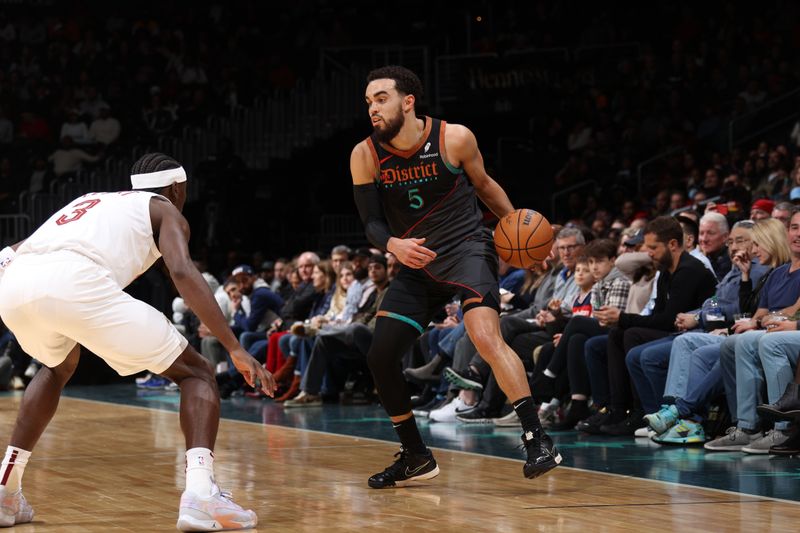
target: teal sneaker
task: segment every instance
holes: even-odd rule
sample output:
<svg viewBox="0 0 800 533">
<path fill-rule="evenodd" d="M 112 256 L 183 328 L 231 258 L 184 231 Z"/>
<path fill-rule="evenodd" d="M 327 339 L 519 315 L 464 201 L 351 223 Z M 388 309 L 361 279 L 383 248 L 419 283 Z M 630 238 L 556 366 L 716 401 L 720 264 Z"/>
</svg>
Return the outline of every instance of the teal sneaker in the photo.
<svg viewBox="0 0 800 533">
<path fill-rule="evenodd" d="M 703 444 L 706 440 L 703 427 L 700 423 L 690 420 L 677 420 L 677 423 L 663 433 L 652 437 L 653 441 L 660 444 L 673 445 L 684 445 Z"/>
<path fill-rule="evenodd" d="M 645 414 L 644 419 L 651 428 L 658 434 L 663 434 L 678 422 L 679 416 L 676 406 L 672 405 L 663 405 L 657 413 L 646 415 Z"/>
</svg>

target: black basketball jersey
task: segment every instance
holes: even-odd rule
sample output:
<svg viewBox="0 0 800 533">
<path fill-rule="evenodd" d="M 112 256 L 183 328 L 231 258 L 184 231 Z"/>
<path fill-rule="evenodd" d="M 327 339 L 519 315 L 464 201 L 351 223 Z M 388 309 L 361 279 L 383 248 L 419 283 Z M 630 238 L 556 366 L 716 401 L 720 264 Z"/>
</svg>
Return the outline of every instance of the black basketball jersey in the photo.
<svg viewBox="0 0 800 533">
<path fill-rule="evenodd" d="M 445 121 L 422 116 L 425 123 L 424 133 L 418 144 L 407 151 L 401 151 L 379 142 L 375 133 L 367 141 L 379 172 L 376 176 L 376 185 L 379 191 L 385 216 L 393 236 L 400 238 L 427 238 L 424 246 L 441 254 L 475 233 L 481 226 L 482 214 L 478 207 L 474 188 L 462 169 L 452 166 L 447 160 L 445 150 Z"/>
</svg>

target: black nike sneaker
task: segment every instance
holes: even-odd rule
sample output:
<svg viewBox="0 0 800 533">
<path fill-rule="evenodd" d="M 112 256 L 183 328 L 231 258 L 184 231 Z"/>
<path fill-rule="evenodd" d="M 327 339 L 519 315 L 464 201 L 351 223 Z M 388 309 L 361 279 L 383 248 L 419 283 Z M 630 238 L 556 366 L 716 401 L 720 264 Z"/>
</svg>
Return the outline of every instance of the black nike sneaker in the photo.
<svg viewBox="0 0 800 533">
<path fill-rule="evenodd" d="M 527 459 L 523 468 L 523 472 L 526 478 L 532 479 L 541 476 L 559 465 L 562 461 L 562 457 L 555 446 L 551 438 L 545 432 L 537 432 L 535 433 L 530 431 L 522 435 L 523 446 L 527 454 Z"/>
<path fill-rule="evenodd" d="M 382 472 L 371 476 L 368 481 L 369 486 L 376 489 L 403 486 L 412 481 L 432 479 L 439 474 L 439 469 L 430 449 L 424 454 L 413 454 L 401 447 L 400 451 L 395 454 L 396 461 Z"/>
</svg>

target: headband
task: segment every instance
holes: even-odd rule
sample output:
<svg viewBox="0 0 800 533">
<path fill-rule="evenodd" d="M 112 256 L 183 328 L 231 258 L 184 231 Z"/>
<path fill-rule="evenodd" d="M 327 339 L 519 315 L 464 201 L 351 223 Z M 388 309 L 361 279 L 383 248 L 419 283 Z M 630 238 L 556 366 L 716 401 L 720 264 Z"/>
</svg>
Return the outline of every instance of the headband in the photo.
<svg viewBox="0 0 800 533">
<path fill-rule="evenodd" d="M 182 166 L 177 168 L 142 174 L 137 174 L 131 175 L 131 182 L 133 190 L 140 189 L 150 189 L 162 187 L 166 187 L 174 183 L 186 182 L 187 176 Z"/>
</svg>

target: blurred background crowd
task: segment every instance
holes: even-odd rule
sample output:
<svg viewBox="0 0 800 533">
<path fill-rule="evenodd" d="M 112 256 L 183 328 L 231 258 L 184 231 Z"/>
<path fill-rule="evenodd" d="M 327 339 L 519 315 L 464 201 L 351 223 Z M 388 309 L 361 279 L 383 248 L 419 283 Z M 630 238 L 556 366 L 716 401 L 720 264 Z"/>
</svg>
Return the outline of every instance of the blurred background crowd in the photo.
<svg viewBox="0 0 800 533">
<path fill-rule="evenodd" d="M 286 407 L 319 405 L 323 401 L 374 402 L 370 377 L 363 364 L 375 309 L 398 267 L 394 258 L 368 248 L 352 201 L 348 160 L 351 147 L 371 132 L 362 98 L 366 71 L 395 62 L 415 70 L 425 83 L 422 112 L 470 127 L 476 134 L 490 174 L 507 190 L 515 206 L 539 210 L 561 229 L 550 259 L 529 272 L 502 266 L 507 340 L 526 363 L 542 406 L 542 419 L 557 426 L 618 434 L 642 433 L 651 437 L 706 440 L 721 436 L 762 451 L 790 439 L 791 429 L 754 416 L 758 402 L 775 403 L 792 380 L 770 383 L 750 338 L 747 348 L 706 337 L 687 346 L 672 340 L 677 331 L 725 329 L 747 313 L 754 332 L 767 332 L 767 313 L 791 317 L 798 291 L 790 278 L 780 288 L 780 300 L 760 300 L 774 271 L 786 264 L 789 278 L 797 246 L 791 224 L 800 196 L 800 12 L 795 2 L 774 0 L 753 4 L 680 1 L 630 5 L 575 2 L 405 2 L 403 10 L 361 1 L 301 0 L 281 7 L 254 1 L 184 3 L 173 0 L 116 5 L 91 0 L 62 2 L 43 0 L 0 5 L 0 239 L 5 244 L 22 239 L 57 208 L 81 193 L 125 187 L 131 162 L 144 152 L 159 150 L 179 159 L 191 176 L 186 214 L 193 228 L 192 251 L 244 345 L 279 376 Z M 505 402 L 486 366 L 467 344 L 456 301 L 445 309 L 407 358 L 408 379 L 417 385 L 419 412 L 458 423 L 506 419 Z M 224 353 L 178 298 L 163 271 L 155 267 L 128 290 L 166 312 L 216 366 L 222 396 L 250 393 L 233 372 Z M 680 308 L 665 305 L 674 271 L 663 270 L 642 249 L 647 234 L 664 244 L 679 230 L 681 248 L 712 275 Z M 673 345 L 686 354 L 710 345 L 717 355 L 706 358 L 707 396 L 685 407 L 689 384 L 667 380 L 675 360 Z M 3 387 L 23 387 L 36 368 L 4 333 L 0 369 Z M 655 375 L 644 371 L 638 346 L 662 340 Z M 765 393 L 740 391 L 739 372 L 760 376 Z M 752 368 L 730 367 L 729 351 L 749 350 Z M 616 322 L 601 309 L 611 307 L 627 314 L 658 318 Z M 724 320 L 703 323 L 712 301 L 723 310 Z M 143 376 L 141 387 L 169 387 L 160 377 Z M 591 343 L 605 343 L 600 359 L 589 356 Z M 656 336 L 624 334 L 645 324 Z M 95 368 L 85 381 L 111 379 Z M 684 437 L 663 436 L 680 426 Z"/>
</svg>

